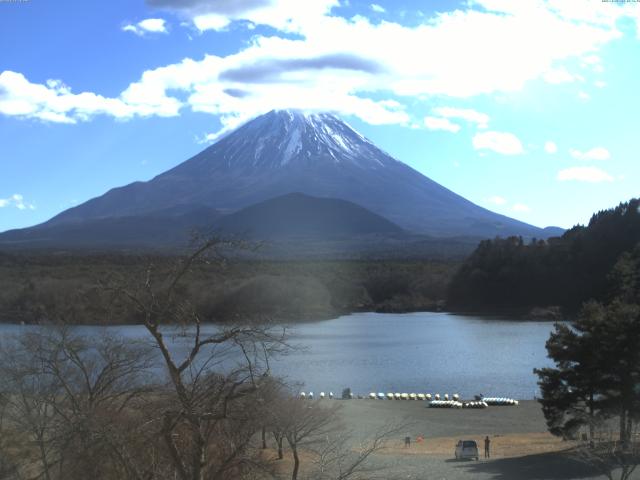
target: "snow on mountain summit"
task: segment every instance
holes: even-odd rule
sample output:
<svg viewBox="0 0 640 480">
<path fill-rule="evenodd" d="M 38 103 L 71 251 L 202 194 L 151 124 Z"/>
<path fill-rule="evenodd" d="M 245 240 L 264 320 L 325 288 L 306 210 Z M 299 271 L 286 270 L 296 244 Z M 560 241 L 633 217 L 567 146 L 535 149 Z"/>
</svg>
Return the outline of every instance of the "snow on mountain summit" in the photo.
<svg viewBox="0 0 640 480">
<path fill-rule="evenodd" d="M 306 165 L 312 162 L 326 162 L 335 163 L 348 162 L 363 168 L 378 168 L 394 160 L 346 123 L 330 113 L 310 113 L 297 110 L 274 110 L 250 121 L 220 140 L 209 148 L 216 159 L 221 157 L 228 168 L 242 166 L 248 167 L 275 168 L 296 164 Z"/>
</svg>

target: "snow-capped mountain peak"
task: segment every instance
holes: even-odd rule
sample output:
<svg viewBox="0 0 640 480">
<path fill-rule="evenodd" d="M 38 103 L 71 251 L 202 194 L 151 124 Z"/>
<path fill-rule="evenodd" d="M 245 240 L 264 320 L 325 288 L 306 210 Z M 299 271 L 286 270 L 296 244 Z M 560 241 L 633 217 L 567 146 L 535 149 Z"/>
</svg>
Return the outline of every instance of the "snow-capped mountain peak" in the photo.
<svg viewBox="0 0 640 480">
<path fill-rule="evenodd" d="M 332 114 L 303 112 L 294 110 L 280 110 L 267 113 L 248 122 L 190 159 L 146 182 L 136 182 L 110 191 L 83 204 L 63 212 L 48 223 L 53 224 L 73 223 L 96 219 L 143 215 L 163 209 L 184 209 L 191 205 L 214 209 L 223 215 L 272 198 L 296 192 L 316 197 L 347 200 L 382 216 L 406 230 L 438 236 L 484 236 L 488 237 L 514 235 L 545 237 L 544 232 L 540 229 L 488 211 L 454 193 L 382 151 L 344 122 Z"/>
<path fill-rule="evenodd" d="M 338 164 L 345 162 L 364 168 L 379 168 L 390 162 L 396 161 L 339 118 L 329 113 L 315 113 L 296 110 L 273 110 L 248 122 L 207 149 L 218 158 L 222 157 L 226 168 L 242 166 L 246 167 L 275 168 L 298 164 L 307 165 L 311 162 L 326 162 Z"/>
</svg>

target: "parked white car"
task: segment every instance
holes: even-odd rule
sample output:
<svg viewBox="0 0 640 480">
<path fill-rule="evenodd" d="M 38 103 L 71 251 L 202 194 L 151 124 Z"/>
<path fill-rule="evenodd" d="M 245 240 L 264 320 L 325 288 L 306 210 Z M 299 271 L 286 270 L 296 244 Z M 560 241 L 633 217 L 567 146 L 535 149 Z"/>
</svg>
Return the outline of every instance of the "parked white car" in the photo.
<svg viewBox="0 0 640 480">
<path fill-rule="evenodd" d="M 479 460 L 478 447 L 476 441 L 472 440 L 459 440 L 456 446 L 455 453 L 455 459 L 472 459 Z"/>
</svg>

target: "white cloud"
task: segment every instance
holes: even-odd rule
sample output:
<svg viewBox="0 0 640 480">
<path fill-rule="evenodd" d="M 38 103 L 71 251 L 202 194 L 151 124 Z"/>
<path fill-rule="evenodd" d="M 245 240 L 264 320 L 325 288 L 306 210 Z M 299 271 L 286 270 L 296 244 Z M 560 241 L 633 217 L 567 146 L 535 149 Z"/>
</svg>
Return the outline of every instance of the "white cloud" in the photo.
<svg viewBox="0 0 640 480">
<path fill-rule="evenodd" d="M 480 128 L 487 128 L 489 120 L 489 116 L 485 114 L 472 109 L 457 108 L 451 107 L 438 107 L 433 109 L 433 112 L 441 117 L 450 118 L 462 119 L 475 124 Z"/>
<path fill-rule="evenodd" d="M 131 32 L 139 36 L 142 36 L 148 33 L 168 33 L 166 26 L 166 20 L 159 18 L 149 18 L 141 21 L 135 24 L 128 24 L 122 27 L 122 30 L 126 32 Z"/>
<path fill-rule="evenodd" d="M 559 67 L 555 68 L 552 68 L 543 73 L 543 79 L 548 83 L 554 84 L 567 83 L 575 81 L 577 77 L 568 72 L 568 70 L 564 67 Z"/>
<path fill-rule="evenodd" d="M 514 134 L 506 132 L 489 131 L 487 132 L 477 133 L 472 139 L 473 147 L 477 150 L 490 150 L 505 155 L 514 155 L 523 153 L 524 151 L 522 144 L 518 138 Z"/>
<path fill-rule="evenodd" d="M 451 132 L 456 133 L 460 130 L 460 126 L 452 122 L 446 118 L 440 118 L 428 116 L 424 120 L 425 126 L 430 130 L 442 130 Z"/>
<path fill-rule="evenodd" d="M 606 82 L 601 80 L 598 80 L 594 82 L 594 85 L 598 88 L 602 88 L 606 87 L 607 83 Z"/>
<path fill-rule="evenodd" d="M 223 16 L 215 14 L 208 14 L 204 15 L 196 16 L 193 20 L 195 27 L 201 32 L 209 30 L 219 31 L 225 29 L 231 22 L 229 19 Z"/>
<path fill-rule="evenodd" d="M 122 31 L 135 33 L 140 35 L 141 34 L 136 26 L 132 24 L 125 24 L 121 29 Z"/>
<path fill-rule="evenodd" d="M 531 211 L 530 207 L 524 204 L 520 203 L 517 203 L 512 206 L 512 210 L 515 212 L 526 213 Z"/>
<path fill-rule="evenodd" d="M 372 11 L 376 12 L 377 13 L 385 13 L 386 11 L 387 10 L 383 7 L 377 4 L 371 4 L 370 6 Z"/>
<path fill-rule="evenodd" d="M 591 161 L 595 160 L 598 161 L 602 161 L 607 160 L 611 158 L 610 152 L 606 148 L 602 147 L 595 147 L 587 151 L 582 151 L 575 149 L 570 149 L 570 155 L 574 158 L 580 160 Z"/>
<path fill-rule="evenodd" d="M 411 125 L 416 123 L 405 110 L 403 97 L 431 97 L 467 98 L 485 94 L 497 95 L 520 91 L 528 82 L 565 68 L 565 64 L 593 55 L 601 47 L 622 35 L 615 22 L 624 16 L 636 15 L 631 9 L 613 4 L 575 4 L 574 0 L 558 0 L 517 2 L 501 0 L 475 0 L 456 10 L 422 18 L 419 25 L 407 26 L 391 21 L 373 22 L 361 16 L 345 18 L 332 14 L 332 8 L 339 5 L 339 0 L 278 0 L 212 1 L 146 0 L 149 5 L 178 10 L 189 23 L 201 30 L 226 28 L 232 23 L 242 21 L 238 26 L 267 25 L 277 30 L 266 35 L 256 35 L 237 52 L 223 56 L 207 55 L 146 71 L 117 96 L 109 99 L 91 91 L 73 95 L 70 88 L 32 83 L 19 73 L 3 72 L 0 77 L 0 113 L 55 122 L 74 122 L 105 114 L 124 119 L 140 116 L 175 116 L 183 109 L 219 115 L 225 129 L 273 108 L 299 108 L 311 110 L 332 110 L 339 114 L 354 115 L 368 123 Z M 417 52 L 415 45 L 438 45 Z M 158 25 L 145 24 L 147 28 L 158 30 Z M 522 146 L 512 141 L 518 151 Z M 143 28 L 139 23 L 130 27 Z"/>
<path fill-rule="evenodd" d="M 148 32 L 161 33 L 167 33 L 166 23 L 164 19 L 158 18 L 148 18 L 137 23 L 138 27 Z"/>
<path fill-rule="evenodd" d="M 298 33 L 303 31 L 308 25 L 329 13 L 332 8 L 339 5 L 339 0 L 282 0 L 208 1 L 193 0 L 186 2 L 182 0 L 163 0 L 159 1 L 147 0 L 148 3 L 172 10 L 178 11 L 190 18 L 196 28 L 201 31 L 212 30 L 222 30 L 228 27 L 233 21 L 245 21 L 252 25 L 267 25 L 281 31 Z"/>
<path fill-rule="evenodd" d="M 22 74 L 10 71 L 0 72 L 0 112 L 4 115 L 38 119 L 49 122 L 66 123 L 74 123 L 79 120 L 86 120 L 97 114 L 107 114 L 117 118 L 129 118 L 136 113 L 135 108 L 119 99 L 107 98 L 88 92 L 73 94 L 68 86 L 57 80 L 47 80 L 46 85 L 31 83 Z M 158 111 L 150 113 L 158 114 Z"/>
<path fill-rule="evenodd" d="M 578 94 L 578 98 L 582 101 L 586 101 L 590 100 L 591 96 L 587 93 L 583 91 L 580 91 Z"/>
<path fill-rule="evenodd" d="M 508 201 L 504 198 L 500 196 L 495 195 L 487 199 L 489 203 L 490 203 L 501 206 L 501 205 L 505 205 L 507 202 Z"/>
<path fill-rule="evenodd" d="M 224 127 L 221 131 L 212 133 L 208 133 L 204 134 L 201 136 L 196 136 L 195 141 L 199 144 L 209 144 L 213 143 L 224 133 L 229 129 Z"/>
<path fill-rule="evenodd" d="M 14 194 L 7 198 L 0 198 L 0 208 L 9 207 L 7 206 L 12 206 L 20 210 L 35 210 L 35 205 L 25 202 L 23 195 L 19 194 Z"/>
<path fill-rule="evenodd" d="M 604 67 L 602 63 L 602 59 L 600 56 L 593 54 L 583 57 L 581 60 L 580 66 L 585 69 L 588 69 L 596 73 L 600 73 L 604 72 Z"/>
<path fill-rule="evenodd" d="M 599 64 L 601 63 L 601 59 L 598 55 L 592 54 L 586 56 L 582 58 L 582 62 L 587 65 L 594 65 Z"/>
<path fill-rule="evenodd" d="M 557 147 L 556 143 L 552 141 L 546 141 L 544 145 L 544 149 L 546 153 L 553 154 L 557 153 L 558 148 Z"/>
<path fill-rule="evenodd" d="M 594 183 L 607 182 L 611 182 L 614 180 L 612 176 L 603 170 L 596 167 L 572 167 L 570 168 L 564 169 L 558 172 L 557 177 L 558 181 L 576 181 Z"/>
</svg>

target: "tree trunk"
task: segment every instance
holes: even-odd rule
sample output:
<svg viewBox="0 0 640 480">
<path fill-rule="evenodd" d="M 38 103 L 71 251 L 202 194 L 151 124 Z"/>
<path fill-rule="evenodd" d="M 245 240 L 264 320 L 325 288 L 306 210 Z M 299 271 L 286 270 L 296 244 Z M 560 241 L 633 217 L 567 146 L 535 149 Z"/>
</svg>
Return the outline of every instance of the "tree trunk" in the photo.
<svg viewBox="0 0 640 480">
<path fill-rule="evenodd" d="M 278 449 L 278 459 L 281 460 L 284 458 L 283 455 L 283 445 L 284 437 L 281 435 L 274 432 L 273 431 L 273 435 L 277 445 Z"/>
<path fill-rule="evenodd" d="M 622 408 L 620 414 L 620 426 L 619 439 L 622 449 L 626 448 L 627 440 L 627 436 L 626 429 L 627 425 L 626 418 L 626 412 L 624 408 Z"/>
<path fill-rule="evenodd" d="M 292 474 L 292 480 L 297 480 L 300 462 L 298 455 L 297 448 L 294 446 L 292 446 L 292 451 L 294 459 L 294 466 Z"/>
<path fill-rule="evenodd" d="M 198 430 L 194 435 L 194 443 L 195 448 L 193 460 L 193 467 L 192 480 L 204 480 L 206 460 L 206 443 Z"/>
<path fill-rule="evenodd" d="M 594 397 L 593 392 L 590 393 L 589 402 L 589 414 L 590 418 L 589 423 L 589 437 L 590 445 L 593 445 L 594 438 L 595 434 L 594 417 Z"/>
<path fill-rule="evenodd" d="M 38 444 L 41 457 L 41 462 L 43 467 L 44 473 L 46 480 L 51 480 L 49 469 L 49 464 L 45 448 L 45 443 L 44 439 L 40 438 L 38 440 Z"/>
</svg>

